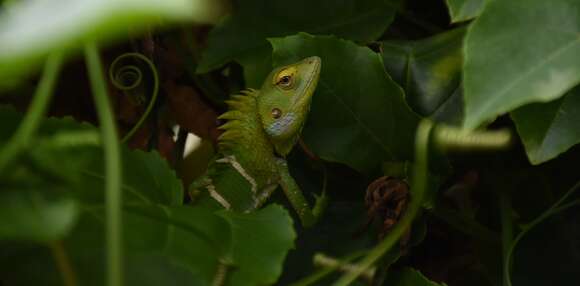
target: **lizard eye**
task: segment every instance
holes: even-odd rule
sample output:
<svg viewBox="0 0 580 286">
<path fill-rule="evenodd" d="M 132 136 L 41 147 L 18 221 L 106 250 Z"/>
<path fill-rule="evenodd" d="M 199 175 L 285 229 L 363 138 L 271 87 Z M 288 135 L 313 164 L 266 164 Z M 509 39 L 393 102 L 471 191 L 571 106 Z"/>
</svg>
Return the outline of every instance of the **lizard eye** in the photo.
<svg viewBox="0 0 580 286">
<path fill-rule="evenodd" d="M 280 77 L 277 82 L 276 84 L 281 87 L 287 89 L 291 87 L 292 85 L 292 76 L 290 75 L 285 75 L 281 77 Z"/>
<path fill-rule="evenodd" d="M 271 114 L 274 119 L 277 119 L 281 117 L 282 113 L 283 112 L 279 109 L 278 108 L 274 108 L 273 110 L 272 108 Z"/>
</svg>

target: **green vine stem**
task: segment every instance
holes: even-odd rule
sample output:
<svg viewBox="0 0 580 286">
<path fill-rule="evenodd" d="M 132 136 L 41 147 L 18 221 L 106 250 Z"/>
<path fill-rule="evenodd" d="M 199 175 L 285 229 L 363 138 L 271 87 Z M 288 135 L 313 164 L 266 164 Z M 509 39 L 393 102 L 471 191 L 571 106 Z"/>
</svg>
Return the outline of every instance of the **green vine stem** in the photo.
<svg viewBox="0 0 580 286">
<path fill-rule="evenodd" d="M 441 208 L 428 209 L 429 214 L 445 222 L 455 230 L 483 242 L 494 244 L 499 246 L 501 242 L 499 234 L 478 222 L 474 219 L 460 212 L 452 211 Z"/>
<path fill-rule="evenodd" d="M 388 236 L 365 257 L 353 271 L 344 274 L 339 280 L 335 282 L 334 286 L 346 286 L 353 282 L 355 279 L 368 269 L 390 249 L 394 246 L 403 234 L 410 226 L 413 220 L 421 208 L 422 200 L 427 188 L 428 144 L 433 125 L 431 121 L 425 119 L 420 122 L 416 132 L 415 145 L 415 162 L 413 172 L 413 184 L 412 188 L 413 192 L 413 197 L 406 212 L 402 219 L 398 222 Z"/>
<path fill-rule="evenodd" d="M 351 272 L 356 270 L 360 266 L 357 264 L 353 264 L 325 255 L 321 253 L 316 253 L 313 260 L 315 266 L 331 268 L 340 270 L 342 272 Z M 361 277 L 371 284 L 372 281 L 376 271 L 376 267 L 372 267 L 367 269 L 362 272 Z"/>
<path fill-rule="evenodd" d="M 89 76 L 92 91 L 97 112 L 104 145 L 105 167 L 105 206 L 106 224 L 105 228 L 106 232 L 106 256 L 107 286 L 121 286 L 123 281 L 122 258 L 122 203 L 121 182 L 122 178 L 121 171 L 121 163 L 119 145 L 113 114 L 109 102 L 100 58 L 96 44 L 93 42 L 87 42 L 84 50 Z"/>
<path fill-rule="evenodd" d="M 501 231 L 502 249 L 503 259 L 504 263 L 508 261 L 506 258 L 513 240 L 513 231 L 512 210 L 509 195 L 506 191 L 499 194 L 500 215 L 501 219 Z M 505 286 L 510 285 L 508 281 L 507 276 L 504 276 L 503 285 Z"/>
<path fill-rule="evenodd" d="M 135 58 L 145 62 L 150 69 L 153 77 L 153 91 L 150 99 L 145 111 L 134 126 L 126 133 L 122 139 L 123 143 L 130 139 L 139 129 L 147 118 L 154 106 L 158 96 L 159 86 L 159 80 L 156 68 L 149 58 L 139 53 L 125 53 L 116 58 L 111 64 L 109 68 L 109 79 L 114 86 L 120 90 L 127 92 L 141 86 L 143 75 L 139 67 L 135 65 L 125 65 L 118 67 L 121 61 L 131 58 Z"/>
<path fill-rule="evenodd" d="M 318 282 L 338 269 L 338 265 L 346 263 L 350 264 L 350 262 L 361 257 L 367 253 L 364 251 L 360 251 L 351 254 L 346 257 L 337 259 L 338 258 L 332 258 L 338 262 L 337 264 L 329 265 L 323 267 L 316 272 L 289 285 L 291 286 L 299 286 L 320 285 Z M 324 255 L 317 252 L 312 260 L 316 260 L 317 255 Z M 313 261 L 315 265 L 317 263 Z"/>
<path fill-rule="evenodd" d="M 8 143 L 0 151 L 0 173 L 3 173 L 3 171 L 24 149 L 28 147 L 41 122 L 47 111 L 48 105 L 51 100 L 53 94 L 56 81 L 62 66 L 63 56 L 60 51 L 54 52 L 48 56 L 38 85 L 31 103 L 28 110 L 23 119 L 18 129 Z"/>
<path fill-rule="evenodd" d="M 433 140 L 436 145 L 445 151 L 466 151 L 489 150 L 500 149 L 508 147 L 512 141 L 512 133 L 508 130 L 483 130 L 485 131 L 476 130 L 468 133 L 460 128 L 444 125 L 438 125 L 434 131 Z"/>
<path fill-rule="evenodd" d="M 52 255 L 58 268 L 63 280 L 63 284 L 66 286 L 77 286 L 77 281 L 76 276 L 69 258 L 65 249 L 63 245 L 62 241 L 54 241 L 49 244 L 49 248 L 51 249 Z"/>
<path fill-rule="evenodd" d="M 213 278 L 213 280 L 211 284 L 211 286 L 221 286 L 225 285 L 229 268 L 232 266 L 232 262 L 228 259 L 220 259 L 218 263 L 216 273 Z"/>
<path fill-rule="evenodd" d="M 503 265 L 503 271 L 505 284 L 508 286 L 512 286 L 511 279 L 511 273 L 510 273 L 514 250 L 519 241 L 532 229 L 546 219 L 553 215 L 563 211 L 571 207 L 577 206 L 580 203 L 577 201 L 573 201 L 572 203 L 564 204 L 569 197 L 580 188 L 580 180 L 575 185 L 570 188 L 563 196 L 545 211 L 535 219 L 531 222 L 527 224 L 523 227 L 521 232 L 515 237 L 511 243 L 506 255 L 504 255 L 505 259 Z"/>
</svg>

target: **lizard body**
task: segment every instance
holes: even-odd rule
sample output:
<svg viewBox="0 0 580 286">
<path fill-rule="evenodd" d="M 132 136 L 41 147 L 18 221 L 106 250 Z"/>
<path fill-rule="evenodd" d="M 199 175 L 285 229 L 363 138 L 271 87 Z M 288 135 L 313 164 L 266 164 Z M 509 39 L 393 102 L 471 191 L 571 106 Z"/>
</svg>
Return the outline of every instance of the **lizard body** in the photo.
<svg viewBox="0 0 580 286">
<path fill-rule="evenodd" d="M 207 194 L 225 208 L 237 211 L 250 211 L 260 207 L 280 185 L 305 226 L 311 226 L 324 208 L 325 201 L 324 197 L 317 198 L 316 205 L 312 211 L 298 186 L 289 173 L 285 158 L 297 141 L 309 110 L 311 99 L 319 78 L 321 62 L 319 57 L 309 57 L 299 62 L 274 69 L 265 80 L 260 90 L 248 89 L 226 101 L 230 110 L 218 117 L 228 122 L 219 127 L 225 132 L 218 138 L 218 150 L 216 159 L 211 162 L 205 175 L 194 181 L 190 187 L 190 192 Z"/>
</svg>

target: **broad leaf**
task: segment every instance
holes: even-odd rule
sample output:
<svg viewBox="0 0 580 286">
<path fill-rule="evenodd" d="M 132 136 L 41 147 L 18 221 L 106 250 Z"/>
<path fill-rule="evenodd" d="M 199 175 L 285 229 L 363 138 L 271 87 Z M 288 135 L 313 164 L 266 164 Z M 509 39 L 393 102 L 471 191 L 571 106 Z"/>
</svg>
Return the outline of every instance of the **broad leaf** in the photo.
<svg viewBox="0 0 580 286">
<path fill-rule="evenodd" d="M 292 220 L 287 211 L 277 205 L 270 205 L 265 208 L 254 213 L 244 214 L 226 211 L 222 211 L 218 214 L 228 221 L 232 234 L 232 243 L 231 255 L 233 262 L 233 267 L 228 274 L 230 282 L 226 285 L 273 285 L 281 274 L 284 260 L 289 250 L 294 247 L 294 242 L 296 235 L 292 226 Z"/>
<path fill-rule="evenodd" d="M 295 234 L 292 228 L 292 222 L 286 211 L 277 206 L 271 206 L 250 214 L 239 214 L 223 211 L 216 215 L 209 210 L 197 207 L 171 207 L 149 205 L 126 208 L 124 212 L 125 253 L 126 257 L 125 273 L 126 285 L 158 285 L 171 281 L 171 285 L 211 285 L 218 270 L 218 263 L 228 263 L 228 269 L 225 273 L 226 285 L 270 285 L 275 283 L 281 271 L 283 262 L 287 252 L 293 245 Z M 104 285 L 104 241 L 102 209 L 93 209 L 85 215 L 75 231 L 64 243 L 64 248 L 71 260 L 79 285 Z M 61 279 L 59 275 L 54 275 L 52 258 L 41 251 L 30 253 L 20 251 L 22 255 L 8 263 L 11 255 L 0 255 L 1 268 L 0 273 L 6 281 L 18 284 L 24 281 L 32 285 L 58 285 Z M 35 275 L 22 278 L 21 274 L 34 271 Z"/>
<path fill-rule="evenodd" d="M 102 41 L 106 41 L 126 35 L 128 30 L 137 31 L 145 29 L 161 20 L 174 21 L 194 20 L 203 22 L 214 21 L 219 14 L 219 1 L 196 0 L 130 0 L 120 1 L 106 0 L 72 0 L 46 1 L 37 0 L 33 1 L 16 1 L 4 7 L 0 14 L 0 81 L 12 78 L 19 73 L 28 73 L 34 71 L 30 65 L 39 63 L 51 51 L 67 49 L 73 49 L 81 47 L 86 40 L 96 38 Z"/>
<path fill-rule="evenodd" d="M 461 97 L 460 86 L 462 62 L 462 45 L 465 29 L 455 29 L 424 40 L 414 41 L 382 41 L 381 51 L 386 70 L 398 84 L 402 86 L 406 93 L 405 98 L 412 109 L 423 116 L 441 116 L 446 115 L 450 118 L 454 119 L 452 123 L 460 123 L 463 107 L 457 104 L 450 104 Z M 450 107 L 458 108 L 453 111 Z"/>
<path fill-rule="evenodd" d="M 227 223 L 221 218 L 208 210 L 189 207 L 137 206 L 126 209 L 123 213 L 125 268 L 124 274 L 126 285 L 158 285 L 171 281 L 171 285 L 210 285 L 216 272 L 219 258 L 226 256 L 230 241 L 230 235 Z M 88 211 L 68 238 L 62 242 L 62 252 L 70 261 L 71 269 L 79 285 L 104 285 L 105 247 L 104 221 L 102 206 Z M 54 259 L 47 253 L 38 249 L 32 253 L 20 250 L 20 256 L 0 255 L 1 268 L 0 273 L 5 283 L 17 285 L 60 285 L 62 279 L 54 265 Z M 22 277 L 22 273 L 35 273 L 32 275 Z"/>
<path fill-rule="evenodd" d="M 464 125 L 465 129 L 474 129 L 488 120 L 528 103 L 549 101 L 558 98 L 580 82 L 580 19 L 580 2 L 576 0 L 545 1 L 541 0 L 514 0 L 510 1 L 489 1 L 481 15 L 474 22 L 466 37 L 464 76 L 466 115 Z"/>
<path fill-rule="evenodd" d="M 349 0 L 338 2 L 331 0 L 312 1 L 306 0 L 291 1 L 247 0 L 238 2 L 232 16 L 211 31 L 207 48 L 198 67 L 198 72 L 207 72 L 234 60 L 243 64 L 247 82 L 251 87 L 258 87 L 272 67 L 270 57 L 271 49 L 266 39 L 272 37 L 280 37 L 294 34 L 298 32 L 306 32 L 314 34 L 332 34 L 336 36 L 361 42 L 369 42 L 380 37 L 392 21 L 398 5 L 398 0 Z"/>
<path fill-rule="evenodd" d="M 157 285 L 171 281 L 175 285 L 208 285 L 212 283 L 221 263 L 233 263 L 234 267 L 227 272 L 230 279 L 229 285 L 261 285 L 274 283 L 280 275 L 284 259 L 296 236 L 288 212 L 274 205 L 247 215 L 224 211 L 215 214 L 212 208 L 182 206 L 183 192 L 181 183 L 164 159 L 157 154 L 123 149 L 122 151 L 124 204 L 123 219 L 124 246 L 126 257 L 125 273 L 127 285 Z M 60 253 L 70 259 L 72 270 L 81 285 L 103 285 L 105 254 L 104 206 L 103 191 L 105 184 L 102 159 L 95 128 L 66 119 L 47 119 L 42 123 L 35 148 L 25 151 L 22 157 L 29 159 L 16 161 L 10 173 L 3 175 L 0 205 L 0 239 L 39 242 L 49 242 L 64 239 Z M 62 278 L 54 272 L 54 260 L 44 251 L 27 252 L 22 249 L 16 260 L 11 253 L 0 255 L 3 265 L 0 276 L 11 284 L 58 285 Z M 12 110 L 3 109 L 0 117 L 17 126 L 21 116 Z M 32 273 L 36 275 L 22 278 L 22 273 Z M 82 208 L 81 220 L 74 225 Z M 0 134 L 9 134 L 9 131 L 0 130 Z M 62 167 L 65 161 L 71 167 Z M 36 164 L 29 167 L 31 159 Z M 6 126 L 13 131 L 15 126 Z M 18 247 L 29 248 L 24 244 Z"/>
<path fill-rule="evenodd" d="M 122 148 L 123 182 L 124 202 L 129 204 L 136 203 L 152 204 L 181 205 L 183 201 L 183 187 L 180 180 L 176 177 L 175 172 L 171 170 L 166 160 L 161 157 L 156 151 L 150 153 L 137 150 L 130 151 L 128 148 Z M 86 185 L 85 189 L 82 190 L 82 194 L 85 201 L 98 202 L 102 202 L 104 198 L 103 189 L 104 177 L 104 162 L 101 156 L 91 163 L 91 167 L 80 170 Z"/>
<path fill-rule="evenodd" d="M 563 97 L 555 101 L 543 104 L 537 103 L 524 106 L 512 112 L 511 116 L 515 123 L 519 134 L 523 142 L 529 159 L 532 164 L 539 164 L 554 158 L 580 142 L 580 131 L 578 128 L 578 122 L 580 122 L 580 87 L 579 85 Z"/>
<path fill-rule="evenodd" d="M 31 191 L 19 190 L 3 190 L 0 194 L 0 241 L 5 240 L 19 240 L 39 242 L 48 242 L 60 239 L 65 236 L 74 225 L 77 219 L 79 212 L 79 206 L 76 200 L 69 197 L 47 194 L 30 190 Z"/>
<path fill-rule="evenodd" d="M 50 119 L 44 121 L 39 132 L 39 137 L 34 139 L 34 144 L 17 157 L 0 175 L 0 240 L 18 240 L 45 243 L 60 239 L 65 236 L 74 225 L 79 214 L 80 205 L 75 198 L 75 193 L 69 191 L 80 188 L 83 182 L 77 169 L 89 166 L 92 157 L 98 152 L 98 135 L 95 129 L 85 124 L 78 124 L 69 119 L 56 120 Z M 22 116 L 12 108 L 1 107 L 0 112 L 0 147 L 9 140 L 20 123 Z M 60 132 L 54 131 L 60 126 Z"/>
<path fill-rule="evenodd" d="M 274 49 L 273 59 L 276 66 L 292 63 L 307 57 L 316 55 L 322 58 L 322 66 L 321 75 L 316 92 L 313 97 L 312 108 L 302 135 L 308 146 L 321 158 L 331 161 L 344 163 L 361 172 L 369 172 L 386 160 L 407 159 L 411 157 L 415 126 L 419 117 L 409 109 L 404 99 L 402 90 L 385 72 L 380 55 L 365 47 L 361 47 L 349 41 L 338 39 L 332 36 L 316 36 L 300 33 L 300 34 L 283 38 L 270 39 Z"/>
<path fill-rule="evenodd" d="M 470 20 L 478 16 L 483 8 L 485 0 L 446 0 L 450 16 L 453 23 Z"/>
</svg>

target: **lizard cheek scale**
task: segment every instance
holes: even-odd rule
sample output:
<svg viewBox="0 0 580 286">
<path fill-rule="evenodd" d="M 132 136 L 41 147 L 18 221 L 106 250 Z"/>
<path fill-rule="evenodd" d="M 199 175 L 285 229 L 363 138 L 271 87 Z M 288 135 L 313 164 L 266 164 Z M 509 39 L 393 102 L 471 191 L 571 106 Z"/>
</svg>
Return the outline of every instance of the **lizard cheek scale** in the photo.
<svg viewBox="0 0 580 286">
<path fill-rule="evenodd" d="M 287 113 L 287 114 L 271 124 L 266 128 L 266 131 L 270 136 L 275 137 L 279 136 L 285 133 L 296 119 L 296 115 L 293 113 Z"/>
</svg>

